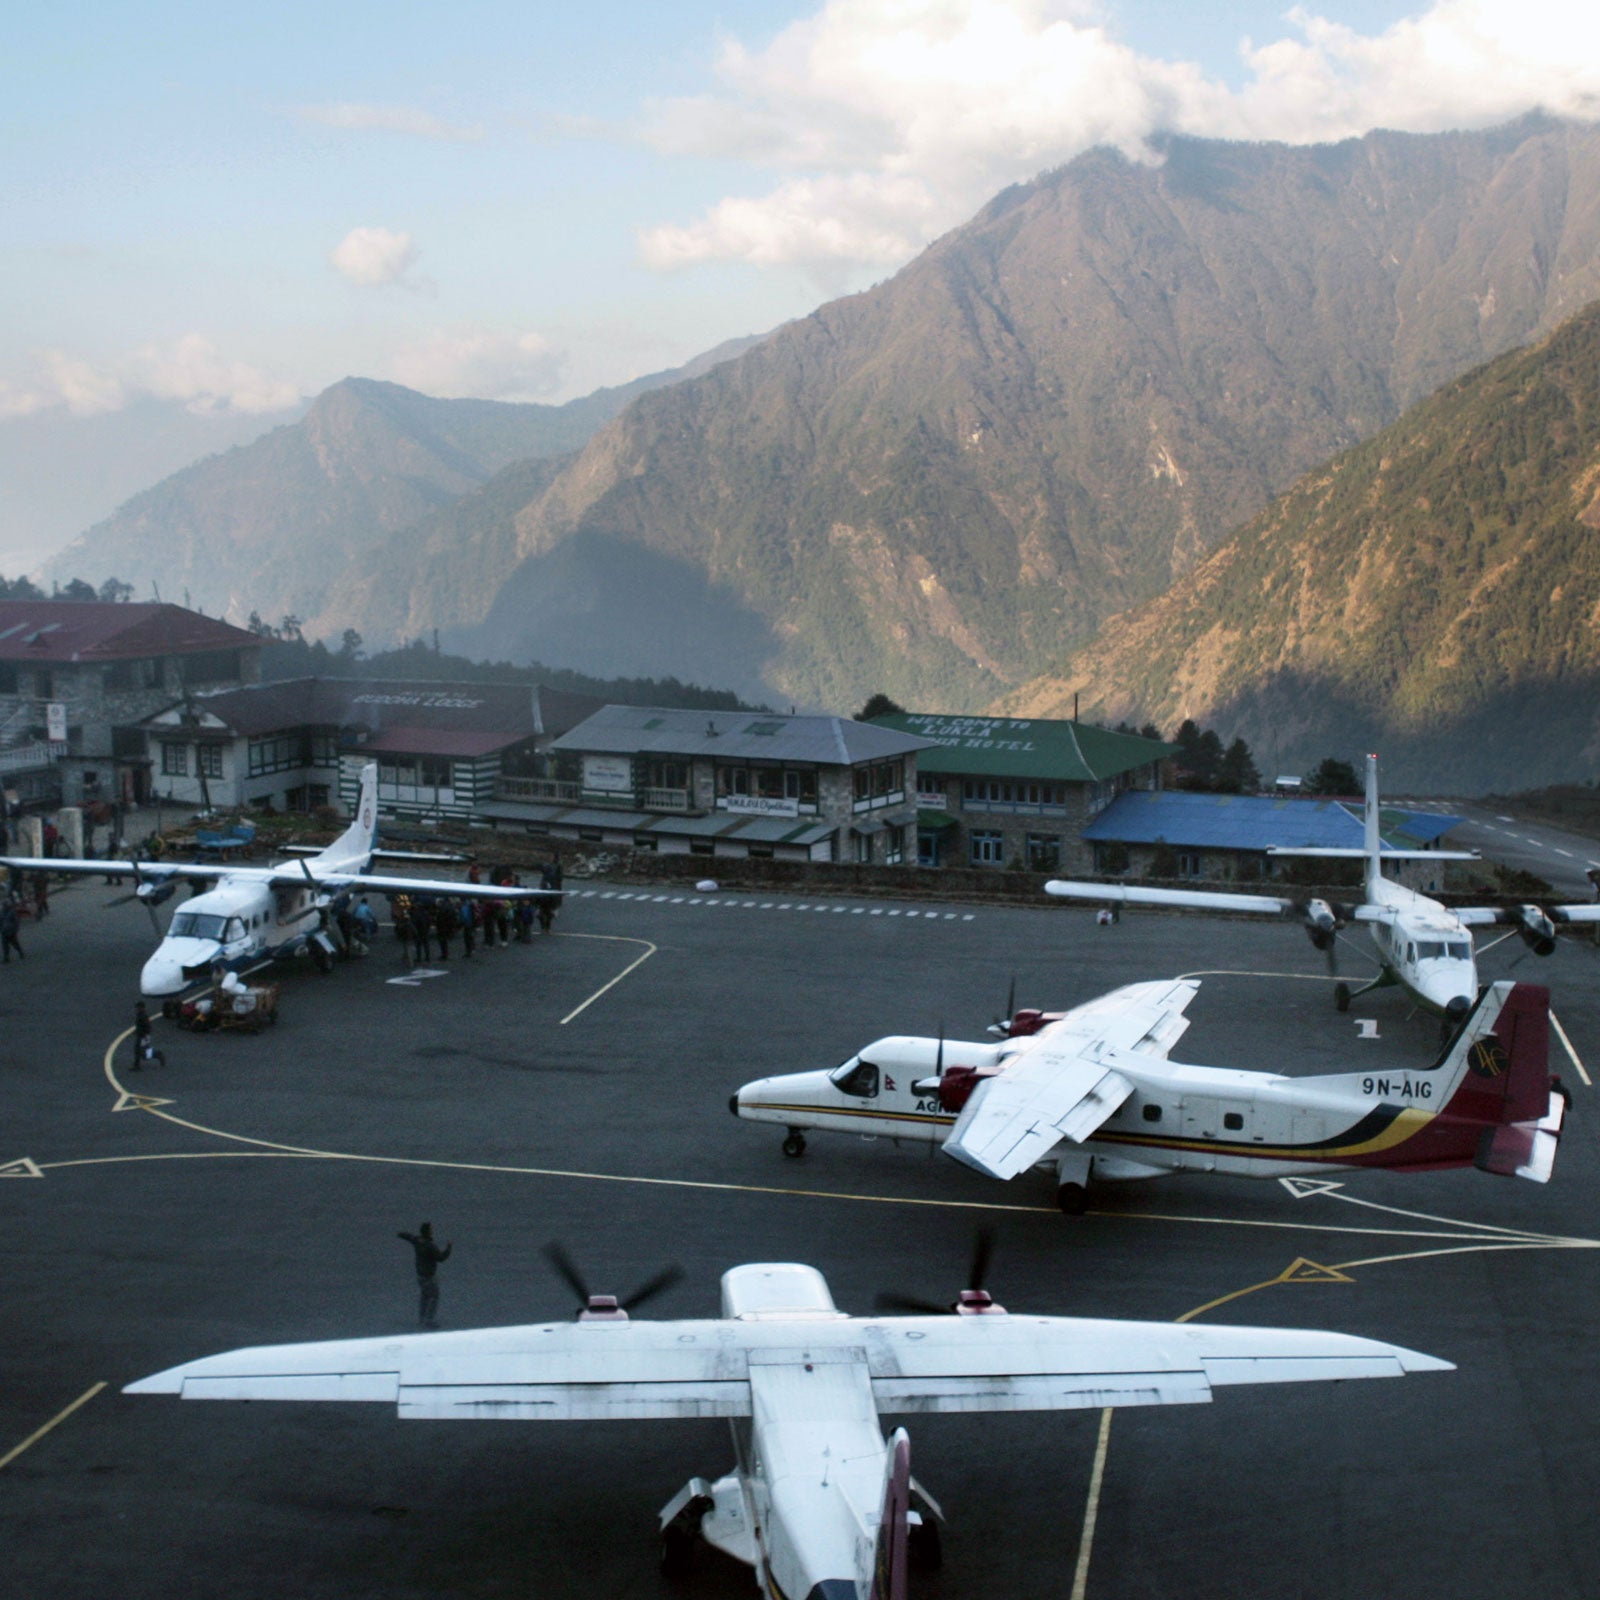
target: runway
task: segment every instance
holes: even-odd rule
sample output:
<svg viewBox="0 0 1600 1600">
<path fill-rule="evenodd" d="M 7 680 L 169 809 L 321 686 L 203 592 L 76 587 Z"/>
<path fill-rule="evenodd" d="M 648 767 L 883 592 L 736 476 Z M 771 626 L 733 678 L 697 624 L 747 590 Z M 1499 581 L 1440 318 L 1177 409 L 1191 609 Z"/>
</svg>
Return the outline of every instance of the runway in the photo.
<svg viewBox="0 0 1600 1600">
<path fill-rule="evenodd" d="M 1098 1191 L 1088 1217 L 1063 1219 L 1042 1173 L 999 1186 L 923 1148 L 819 1134 L 797 1162 L 780 1155 L 780 1130 L 733 1121 L 724 1107 L 737 1083 L 767 1072 L 833 1064 L 884 1032 L 979 1036 L 1015 978 L 1018 1004 L 1060 1008 L 1135 979 L 1205 973 L 1180 1059 L 1306 1073 L 1431 1060 L 1437 1028 L 1389 990 L 1336 1013 L 1323 960 L 1296 930 L 1191 917 L 1129 916 L 1107 929 L 1081 911 L 606 890 L 572 898 L 553 937 L 445 965 L 413 985 L 390 942 L 325 979 L 296 969 L 285 979 L 282 1026 L 256 1037 L 157 1034 L 169 1065 L 130 1075 L 126 1030 L 149 925 L 87 884 L 65 894 L 0 983 L 0 1191 L 11 1249 L 0 1423 L 0 1520 L 14 1592 L 57 1597 L 681 1594 L 655 1572 L 655 1512 L 691 1474 L 720 1474 L 732 1459 L 722 1423 L 413 1427 L 379 1406 L 211 1406 L 121 1396 L 121 1384 L 175 1362 L 237 1345 L 409 1330 L 416 1316 L 409 1250 L 394 1235 L 427 1217 L 456 1248 L 442 1275 L 446 1327 L 514 1323 L 565 1314 L 570 1296 L 538 1256 L 545 1239 L 562 1238 L 597 1288 L 625 1292 L 672 1259 L 688 1272 L 650 1314 L 708 1314 L 722 1270 L 743 1260 L 806 1260 L 826 1273 L 839 1305 L 861 1312 L 884 1287 L 939 1297 L 958 1288 L 976 1223 L 1000 1229 L 990 1288 L 1016 1311 L 1328 1326 L 1408 1344 L 1458 1363 L 1457 1373 L 1383 1383 L 1240 1391 L 1207 1406 L 1102 1413 L 911 1418 L 915 1471 L 946 1508 L 945 1569 L 916 1593 L 1084 1596 L 1368 1596 L 1375 1592 L 1586 1597 L 1600 1590 L 1600 1556 L 1587 1534 L 1600 1482 L 1592 1346 L 1597 1293 L 1593 1092 L 1552 1046 L 1576 1100 L 1549 1187 L 1478 1174 L 1348 1174 L 1296 1185 L 1192 1177 Z M 1577 1064 L 1600 1060 L 1593 946 L 1566 943 L 1547 961 L 1501 945 L 1483 971 L 1547 983 Z M 708 1554 L 690 1589 L 709 1597 L 753 1593 L 749 1570 Z"/>
</svg>

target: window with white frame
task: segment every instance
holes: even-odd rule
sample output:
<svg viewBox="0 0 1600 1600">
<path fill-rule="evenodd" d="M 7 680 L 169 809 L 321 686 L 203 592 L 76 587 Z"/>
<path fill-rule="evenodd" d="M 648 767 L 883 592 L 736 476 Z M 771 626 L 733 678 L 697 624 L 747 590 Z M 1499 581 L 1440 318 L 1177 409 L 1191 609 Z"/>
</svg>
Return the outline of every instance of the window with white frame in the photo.
<svg viewBox="0 0 1600 1600">
<path fill-rule="evenodd" d="M 198 766 L 199 774 L 209 779 L 221 779 L 223 775 L 223 755 L 222 746 L 215 744 L 202 744 L 197 747 Z"/>
<path fill-rule="evenodd" d="M 161 771 L 164 776 L 189 776 L 189 748 L 187 744 L 163 742 L 161 746 Z"/>
</svg>

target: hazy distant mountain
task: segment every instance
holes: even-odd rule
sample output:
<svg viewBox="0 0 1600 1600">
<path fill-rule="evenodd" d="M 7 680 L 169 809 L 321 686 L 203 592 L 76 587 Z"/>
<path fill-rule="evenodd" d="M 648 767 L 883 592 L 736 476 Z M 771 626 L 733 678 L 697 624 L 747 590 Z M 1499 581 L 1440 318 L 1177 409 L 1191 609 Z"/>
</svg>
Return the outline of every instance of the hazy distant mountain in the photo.
<svg viewBox="0 0 1600 1600">
<path fill-rule="evenodd" d="M 1111 623 L 1058 673 L 1006 698 L 1001 709 L 1016 715 L 1063 715 L 1079 691 L 1084 712 L 1172 727 L 1185 715 L 1251 741 L 1263 770 L 1299 770 L 1324 756 L 1380 751 L 1389 787 L 1518 790 L 1600 771 L 1600 305 L 1596 303 L 1536 347 L 1508 355 L 1448 386 L 1371 440 L 1313 472 L 1162 598 Z"/>
<path fill-rule="evenodd" d="M 761 677 L 782 699 L 846 706 L 881 688 L 905 703 L 970 709 L 1042 670 L 1111 614 L 1160 592 L 1306 470 L 1380 427 L 1449 378 L 1552 327 L 1600 292 L 1600 130 L 1534 118 L 1494 131 L 1426 136 L 1379 133 L 1333 146 L 1296 147 L 1173 140 L 1158 167 L 1098 151 L 1000 197 L 878 289 L 830 304 L 704 376 L 637 399 L 517 516 L 513 543 L 501 511 L 480 577 L 519 555 L 504 584 L 468 593 L 444 563 L 420 566 L 409 589 L 409 623 L 482 624 L 469 638 L 481 651 L 561 659 L 569 641 L 606 670 L 665 672 L 742 685 Z"/>
<path fill-rule="evenodd" d="M 57 407 L 0 422 L 0 574 L 36 573 L 64 544 L 156 480 L 217 452 L 254 441 L 273 428 L 299 419 L 305 405 L 271 414 L 246 414 L 230 411 L 195 412 L 181 401 L 142 397 L 117 410 L 83 417 Z M 137 598 L 149 599 L 147 588 Z"/>
<path fill-rule="evenodd" d="M 154 581 L 167 599 L 189 596 L 194 605 L 242 621 L 253 609 L 272 622 L 289 613 L 308 619 L 326 610 L 331 590 L 350 566 L 400 532 L 432 517 L 515 462 L 550 459 L 574 451 L 636 396 L 703 367 L 706 357 L 688 367 L 650 376 L 557 406 L 430 398 L 395 384 L 349 377 L 318 396 L 300 421 L 276 429 L 254 442 L 202 460 L 141 493 L 78 538 L 44 567 L 45 579 L 122 577 L 143 594 Z"/>
</svg>

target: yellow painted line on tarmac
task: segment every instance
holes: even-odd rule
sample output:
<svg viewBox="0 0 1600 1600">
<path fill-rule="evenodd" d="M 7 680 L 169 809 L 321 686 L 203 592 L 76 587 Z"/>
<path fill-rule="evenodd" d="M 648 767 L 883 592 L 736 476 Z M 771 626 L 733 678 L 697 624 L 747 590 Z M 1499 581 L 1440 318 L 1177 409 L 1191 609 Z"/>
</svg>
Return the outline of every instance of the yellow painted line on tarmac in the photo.
<svg viewBox="0 0 1600 1600">
<path fill-rule="evenodd" d="M 1102 1410 L 1096 1448 L 1088 1491 L 1088 1497 L 1070 1600 L 1084 1600 L 1087 1588 L 1088 1574 L 1097 1519 L 1098 1507 L 1108 1449 L 1113 1409 L 1108 1407 Z"/>
<path fill-rule="evenodd" d="M 1592 1080 L 1577 1055 L 1567 1034 L 1552 1009 L 1549 1013 L 1551 1023 L 1554 1028 L 1561 1043 L 1586 1087 L 1593 1087 Z"/>
<path fill-rule="evenodd" d="M 7 1466 L 103 1390 L 107 1384 L 102 1381 L 94 1384 L 75 1400 L 23 1441 L 0 1458 L 0 1471 Z"/>
<path fill-rule="evenodd" d="M 619 973 L 560 1020 L 559 1025 L 564 1026 L 571 1022 L 595 1002 L 629 975 L 646 960 L 656 953 L 658 948 L 655 944 L 647 940 L 622 936 L 587 934 L 568 934 L 564 937 L 584 938 L 645 945 L 647 949 Z"/>
</svg>

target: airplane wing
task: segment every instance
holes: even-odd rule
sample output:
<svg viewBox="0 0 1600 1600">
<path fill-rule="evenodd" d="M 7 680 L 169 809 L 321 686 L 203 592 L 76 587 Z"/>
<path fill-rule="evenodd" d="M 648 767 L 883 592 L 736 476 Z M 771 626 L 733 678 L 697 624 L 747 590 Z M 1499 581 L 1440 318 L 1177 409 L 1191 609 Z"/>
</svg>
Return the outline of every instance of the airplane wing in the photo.
<svg viewBox="0 0 1600 1600">
<path fill-rule="evenodd" d="M 1174 890 L 1052 879 L 1044 885 L 1045 892 L 1056 897 L 1096 903 L 1182 907 L 1196 909 L 1275 914 L 1299 911 L 1302 907 L 1291 899 L 1279 896 L 1194 890 Z"/>
<path fill-rule="evenodd" d="M 1354 1336 L 1323 1331 L 992 1315 L 885 1320 L 878 1343 L 869 1347 L 875 1400 L 886 1412 L 944 1412 L 1094 1408 L 1210 1401 L 1214 1389 L 1231 1385 L 1401 1376 L 1408 1372 L 1452 1370 L 1452 1364 L 1411 1350 Z"/>
<path fill-rule="evenodd" d="M 1008 1058 L 1001 1073 L 982 1080 L 963 1109 L 943 1147 L 946 1153 L 988 1175 L 1007 1180 L 1039 1163 L 1062 1139 L 1083 1142 L 1133 1093 L 1134 1084 L 1117 1066 L 1138 1067 L 1139 1057 L 1166 1056 L 1187 1025 L 1182 1014 L 1199 989 L 1196 979 L 1132 985 L 1075 1009 Z"/>
<path fill-rule="evenodd" d="M 171 862 L 163 860 L 114 860 L 71 858 L 28 858 L 0 855 L 0 867 L 12 867 L 24 872 L 44 871 L 52 874 L 114 876 L 134 876 L 139 882 L 155 884 L 174 879 L 197 882 L 212 882 L 224 875 L 236 875 L 256 870 L 220 862 Z"/>
<path fill-rule="evenodd" d="M 191 1362 L 126 1386 L 128 1394 L 172 1393 L 190 1399 L 378 1401 L 395 1404 L 401 1417 L 536 1420 L 745 1416 L 751 1412 L 747 1366 L 743 1350 L 731 1350 L 718 1335 L 730 1322 L 566 1322 L 561 1323 L 248 1348 Z"/>
<path fill-rule="evenodd" d="M 880 1409 L 907 1412 L 1006 1411 L 1206 1402 L 1215 1388 L 1243 1384 L 1385 1377 L 1451 1369 L 1451 1363 L 1378 1341 L 1328 1332 L 1029 1316 L 998 1312 L 975 1316 L 565 1323 L 260 1347 L 203 1358 L 126 1385 L 124 1392 L 198 1399 L 391 1402 L 404 1419 L 589 1420 L 750 1415 L 750 1366 L 830 1355 L 864 1363 Z"/>
<path fill-rule="evenodd" d="M 310 883 L 321 889 L 348 889 L 389 894 L 448 894 L 454 897 L 518 900 L 563 898 L 563 890 L 483 884 L 444 879 L 403 877 L 362 873 L 317 871 L 307 863 L 301 866 L 289 865 L 270 870 L 270 883 L 276 887 L 307 887 Z"/>
</svg>

